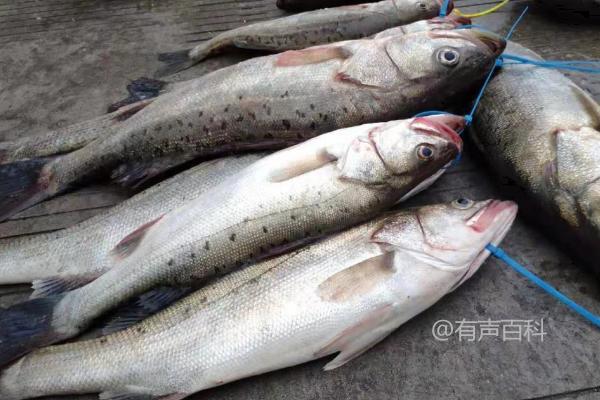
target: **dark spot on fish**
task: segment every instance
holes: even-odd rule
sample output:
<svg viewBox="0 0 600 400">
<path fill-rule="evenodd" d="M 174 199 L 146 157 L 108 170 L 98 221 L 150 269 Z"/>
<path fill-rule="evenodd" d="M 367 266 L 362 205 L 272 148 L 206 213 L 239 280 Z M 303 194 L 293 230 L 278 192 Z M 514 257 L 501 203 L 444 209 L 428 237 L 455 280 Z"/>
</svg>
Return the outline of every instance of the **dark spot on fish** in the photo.
<svg viewBox="0 0 600 400">
<path fill-rule="evenodd" d="M 177 122 L 179 126 L 183 126 L 183 122 L 179 119 L 177 119 L 176 122 Z"/>
<path fill-rule="evenodd" d="M 289 91 L 286 91 L 282 96 L 281 94 L 281 98 L 289 97 Z"/>
<path fill-rule="evenodd" d="M 270 133 L 268 133 L 264 135 L 263 138 L 266 139 L 273 139 L 273 135 Z"/>
<path fill-rule="evenodd" d="M 191 128 L 193 127 L 193 123 L 192 122 L 188 122 L 188 127 Z"/>
<path fill-rule="evenodd" d="M 310 106 L 311 110 L 315 110 L 315 105 L 314 104 L 310 104 Z"/>
<path fill-rule="evenodd" d="M 292 215 L 290 216 L 291 220 L 295 220 L 294 221 L 296 220 L 296 216 Z"/>
<path fill-rule="evenodd" d="M 174 259 L 170 259 L 167 264 L 170 266 L 172 266 L 174 263 Z"/>
<path fill-rule="evenodd" d="M 224 112 L 228 112 L 229 110 L 229 106 L 226 106 L 226 109 L 225 107 Z"/>
<path fill-rule="evenodd" d="M 245 118 L 241 115 L 239 115 L 236 119 L 237 122 L 242 122 L 244 119 Z"/>
<path fill-rule="evenodd" d="M 191 312 L 191 307 L 189 306 L 188 305 L 185 309 L 185 313 L 188 314 Z"/>
<path fill-rule="evenodd" d="M 243 98 L 243 96 L 241 95 L 237 98 L 240 100 L 244 99 Z"/>
<path fill-rule="evenodd" d="M 236 234 L 234 233 L 232 233 L 229 238 L 230 240 L 230 241 L 234 242 L 236 239 Z"/>
<path fill-rule="evenodd" d="M 204 303 L 207 302 L 207 298 L 208 297 L 204 296 L 200 299 L 200 303 Z"/>
<path fill-rule="evenodd" d="M 104 344 L 107 343 L 107 338 L 104 337 L 99 339 L 100 344 Z"/>
<path fill-rule="evenodd" d="M 161 125 L 157 125 L 159 126 L 156 126 L 154 130 L 157 132 L 160 132 L 162 130 L 162 126 Z"/>
<path fill-rule="evenodd" d="M 256 120 L 256 114 L 253 112 L 248 112 L 248 115 L 254 120 Z"/>
<path fill-rule="evenodd" d="M 283 126 L 287 129 L 285 130 L 290 130 L 291 128 L 291 124 L 289 120 L 282 120 L 282 122 Z"/>
<path fill-rule="evenodd" d="M 138 333 L 145 333 L 145 331 L 143 327 L 137 327 L 136 330 Z"/>
<path fill-rule="evenodd" d="M 204 246 L 205 250 L 210 250 L 210 245 L 209 241 L 206 241 Z"/>
<path fill-rule="evenodd" d="M 311 122 L 310 126 L 311 130 L 316 131 L 317 127 L 316 123 L 314 121 L 312 122 Z"/>
<path fill-rule="evenodd" d="M 195 259 L 196 258 L 196 254 L 195 253 L 191 253 L 190 256 L 191 259 Z"/>
<path fill-rule="evenodd" d="M 208 133 L 210 131 L 207 126 L 203 126 L 203 128 L 202 128 L 205 133 Z"/>
<path fill-rule="evenodd" d="M 347 114 L 348 112 L 348 111 L 347 107 L 343 106 L 345 107 L 342 107 L 343 112 Z"/>
<path fill-rule="evenodd" d="M 262 227 L 264 233 L 267 233 L 268 231 L 267 227 L 265 226 Z"/>
<path fill-rule="evenodd" d="M 226 121 L 223 121 L 221 124 L 221 129 L 224 130 L 227 128 L 227 124 Z"/>
<path fill-rule="evenodd" d="M 199 117 L 203 117 L 203 111 L 199 111 L 198 115 Z"/>
<path fill-rule="evenodd" d="M 172 130 L 173 129 L 173 125 L 171 124 L 169 124 L 168 127 L 169 130 Z"/>
</svg>

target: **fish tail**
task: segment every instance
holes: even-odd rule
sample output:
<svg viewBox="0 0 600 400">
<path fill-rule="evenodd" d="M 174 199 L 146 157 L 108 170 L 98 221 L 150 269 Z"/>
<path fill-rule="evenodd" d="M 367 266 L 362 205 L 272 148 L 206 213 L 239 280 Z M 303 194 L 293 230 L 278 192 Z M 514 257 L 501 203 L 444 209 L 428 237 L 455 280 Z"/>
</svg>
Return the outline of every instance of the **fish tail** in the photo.
<svg viewBox="0 0 600 400">
<path fill-rule="evenodd" d="M 52 196 L 50 188 L 51 179 L 45 168 L 49 159 L 33 159 L 0 165 L 0 221 L 6 220 L 17 213 L 30 207 Z"/>
<path fill-rule="evenodd" d="M 145 77 L 141 77 L 130 82 L 127 86 L 128 97 L 110 105 L 107 111 L 108 113 L 112 113 L 122 109 L 123 107 L 146 100 L 158 97 L 168 83 L 166 81 Z"/>
<path fill-rule="evenodd" d="M 49 345 L 63 339 L 62 335 L 58 334 L 52 326 L 52 316 L 56 305 L 62 299 L 62 295 L 53 297 L 39 298 L 21 303 L 0 311 L 0 367 L 5 365 L 26 354 L 38 348 Z"/>
<path fill-rule="evenodd" d="M 166 65 L 159 69 L 155 75 L 159 77 L 169 76 L 182 71 L 189 68 L 198 62 L 190 57 L 190 49 L 167 53 L 163 53 L 159 54 L 158 59 Z"/>
</svg>

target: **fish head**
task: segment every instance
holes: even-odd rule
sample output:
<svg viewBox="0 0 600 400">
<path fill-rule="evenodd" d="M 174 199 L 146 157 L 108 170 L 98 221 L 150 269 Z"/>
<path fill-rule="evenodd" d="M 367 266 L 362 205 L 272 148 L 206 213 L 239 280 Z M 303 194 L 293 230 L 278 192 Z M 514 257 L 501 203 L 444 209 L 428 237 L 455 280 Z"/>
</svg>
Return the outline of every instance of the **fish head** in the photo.
<svg viewBox="0 0 600 400">
<path fill-rule="evenodd" d="M 497 58 L 504 50 L 506 43 L 502 38 L 493 34 L 473 29 L 457 29 L 452 30 L 433 30 L 418 32 L 402 36 L 389 36 L 385 45 L 387 53 L 397 68 L 401 77 L 412 85 L 421 84 L 425 89 L 447 97 L 471 87 L 483 79 L 494 65 Z"/>
<path fill-rule="evenodd" d="M 464 117 L 447 114 L 423 117 L 397 121 L 376 125 L 357 138 L 349 145 L 339 163 L 342 177 L 348 178 L 367 184 L 384 184 L 399 189 L 409 189 L 433 175 L 455 158 L 456 158 L 462 149 L 462 141 L 458 133 L 465 127 L 465 121 Z"/>
<path fill-rule="evenodd" d="M 385 220 L 382 225 L 372 236 L 373 241 L 380 244 L 389 251 L 395 252 L 404 258 L 409 257 L 420 270 L 424 278 L 433 281 L 438 277 L 446 283 L 448 291 L 452 291 L 475 273 L 491 253 L 486 249 L 487 244 L 499 245 L 509 230 L 517 215 L 518 208 L 515 202 L 494 200 L 476 201 L 462 198 L 449 203 L 426 206 L 398 213 Z"/>
<path fill-rule="evenodd" d="M 411 17 L 414 19 L 422 19 L 431 18 L 437 15 L 439 15 L 444 2 L 444 0 L 393 0 L 394 7 L 398 14 L 402 18 L 407 18 Z M 450 13 L 454 7 L 453 1 L 449 0 L 447 8 L 447 13 Z"/>
</svg>

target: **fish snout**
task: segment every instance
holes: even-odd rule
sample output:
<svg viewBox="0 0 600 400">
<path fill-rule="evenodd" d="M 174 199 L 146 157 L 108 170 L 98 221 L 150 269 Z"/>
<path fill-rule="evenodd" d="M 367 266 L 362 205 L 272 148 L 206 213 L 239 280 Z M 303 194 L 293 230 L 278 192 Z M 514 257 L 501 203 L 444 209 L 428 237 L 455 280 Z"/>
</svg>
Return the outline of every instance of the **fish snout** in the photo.
<svg viewBox="0 0 600 400">
<path fill-rule="evenodd" d="M 458 152 L 462 151 L 463 142 L 460 134 L 466 126 L 466 121 L 464 117 L 450 114 L 443 114 L 439 115 L 435 115 L 415 118 L 412 124 L 413 128 L 425 133 L 444 139 L 455 146 Z"/>
<path fill-rule="evenodd" d="M 518 205 L 512 201 L 491 200 L 469 221 L 468 225 L 477 232 L 483 232 L 489 229 L 494 229 L 494 231 L 504 231 L 507 225 L 510 226 L 516 217 L 518 210 Z"/>
<path fill-rule="evenodd" d="M 470 25 L 472 24 L 472 20 L 470 18 L 459 15 L 453 14 L 452 14 L 445 17 L 448 21 L 452 22 L 458 26 L 465 25 Z"/>
</svg>

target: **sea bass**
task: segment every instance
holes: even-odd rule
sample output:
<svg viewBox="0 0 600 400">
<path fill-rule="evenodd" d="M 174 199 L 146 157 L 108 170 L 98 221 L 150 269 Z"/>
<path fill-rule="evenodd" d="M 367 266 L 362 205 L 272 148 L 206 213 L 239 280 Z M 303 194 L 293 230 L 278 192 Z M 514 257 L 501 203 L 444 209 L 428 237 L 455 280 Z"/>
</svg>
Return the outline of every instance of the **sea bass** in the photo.
<svg viewBox="0 0 600 400">
<path fill-rule="evenodd" d="M 151 221 L 194 199 L 219 184 L 225 179 L 260 159 L 264 154 L 249 154 L 244 156 L 219 159 L 203 163 L 154 186 L 103 213 L 70 228 L 55 233 L 40 235 L 22 240 L 17 239 L 0 244 L 0 284 L 12 284 L 34 282 L 35 295 L 46 295 L 50 292 L 62 292 L 84 284 L 96 278 L 108 269 L 112 262 L 110 251 L 125 237 L 147 221 Z"/>
<path fill-rule="evenodd" d="M 115 111 L 126 105 L 152 98 L 169 91 L 175 90 L 179 87 L 187 85 L 188 80 L 199 77 L 206 74 L 206 70 L 191 68 L 183 79 L 181 74 L 171 76 L 163 80 L 144 77 L 131 81 L 127 86 L 128 97 L 112 104 L 109 108 L 109 112 Z M 373 37 L 378 38 L 399 35 L 404 35 L 417 32 L 437 30 L 451 30 L 463 25 L 467 25 L 471 24 L 471 19 L 454 15 L 450 15 L 445 17 L 438 17 L 426 20 L 419 21 L 393 28 L 378 33 Z"/>
<path fill-rule="evenodd" d="M 145 399 L 181 399 L 193 393 L 247 377 L 299 364 L 338 353 L 323 369 L 330 370 L 340 367 L 377 344 L 404 323 L 425 310 L 466 281 L 476 272 L 489 255 L 485 247 L 488 243 L 499 244 L 509 230 L 518 210 L 513 202 L 489 201 L 475 202 L 461 198 L 451 204 L 434 205 L 394 213 L 281 257 L 254 265 L 228 276 L 193 294 L 159 314 L 127 330 L 104 338 L 42 349 L 23 358 L 2 372 L 0 378 L 0 398 L 7 400 L 18 400 L 45 395 L 103 392 L 101 398 L 105 400 L 138 396 Z"/>
<path fill-rule="evenodd" d="M 526 212 L 547 227 L 546 231 L 558 234 L 561 243 L 567 243 L 587 262 L 597 271 L 600 239 L 600 106 L 582 89 L 559 72 L 529 65 L 505 65 L 492 81 L 483 98 L 474 122 L 473 139 L 507 189 L 513 188 L 514 194 L 522 203 Z M 538 55 L 516 44 L 510 43 L 510 53 L 541 60 Z"/>
<path fill-rule="evenodd" d="M 35 299 L 12 307 L 0 313 L 0 365 L 34 348 L 72 337 L 83 331 L 93 320 L 126 300 L 160 286 L 180 286 L 201 285 L 214 276 L 227 273 L 251 261 L 280 253 L 309 240 L 365 221 L 424 188 L 441 175 L 444 167 L 459 154 L 462 142 L 457 133 L 466 125 L 463 117 L 443 115 L 347 128 L 323 135 L 260 160 L 179 208 L 141 226 L 121 241 L 111 252 L 114 259 L 113 267 L 94 281 L 62 296 Z"/>
<path fill-rule="evenodd" d="M 169 75 L 190 67 L 206 58 L 233 47 L 248 49 L 271 51 L 296 50 L 316 45 L 368 37 L 387 29 L 419 20 L 433 18 L 439 14 L 442 0 L 387 0 L 381 2 L 313 11 L 244 26 L 222 33 L 184 53 L 184 57 L 169 57 L 162 54 L 161 59 L 170 63 L 161 71 L 159 71 L 158 76 Z"/>
<path fill-rule="evenodd" d="M 191 81 L 184 87 L 160 96 L 147 106 L 116 126 L 112 131 L 81 149 L 49 161 L 39 159 L 0 165 L 0 220 L 80 183 L 118 171 L 114 178 L 127 183 L 136 183 L 192 159 L 234 151 L 281 148 L 342 127 L 409 117 L 423 110 L 443 108 L 482 79 L 504 47 L 504 41 L 494 35 L 473 30 L 435 31 L 400 36 L 344 42 L 253 59 L 212 73 Z"/>
</svg>

